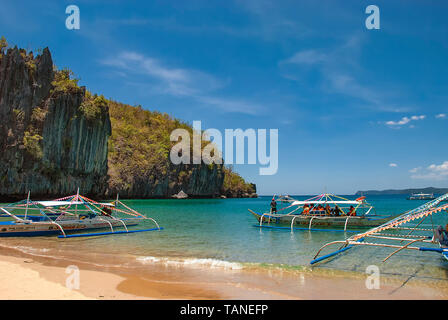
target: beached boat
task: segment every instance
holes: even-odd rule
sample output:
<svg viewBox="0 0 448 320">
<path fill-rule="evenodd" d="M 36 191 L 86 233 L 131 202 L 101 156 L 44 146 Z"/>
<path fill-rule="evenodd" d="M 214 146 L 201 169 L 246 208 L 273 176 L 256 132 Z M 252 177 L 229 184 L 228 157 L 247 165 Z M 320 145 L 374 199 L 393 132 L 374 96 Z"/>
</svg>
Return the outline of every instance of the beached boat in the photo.
<svg viewBox="0 0 448 320">
<path fill-rule="evenodd" d="M 13 237 L 58 235 L 63 238 L 119 234 L 140 232 L 158 230 L 162 229 L 154 219 L 145 216 L 132 209 L 117 199 L 112 202 L 105 202 L 101 203 L 87 198 L 78 193 L 75 195 L 69 196 L 51 201 L 32 201 L 28 193 L 28 199 L 0 207 L 0 237 Z M 155 224 L 155 228 L 135 230 L 129 230 L 128 227 L 135 226 L 145 220 L 148 220 Z M 84 232 L 95 230 L 101 230 L 106 228 L 107 232 L 89 233 Z"/>
<path fill-rule="evenodd" d="M 293 229 L 304 229 L 315 230 L 322 227 L 328 228 L 329 227 L 344 230 L 350 229 L 369 228 L 380 225 L 394 217 L 377 215 L 373 206 L 367 202 L 365 197 L 360 197 L 354 200 L 350 200 L 342 197 L 330 194 L 322 194 L 303 201 L 293 200 L 288 206 L 278 209 L 278 212 L 258 213 L 248 209 L 255 217 L 259 223 L 258 227 L 265 227 L 272 228 L 279 224 L 287 226 Z M 356 215 L 349 215 L 350 208 L 354 209 Z"/>
<path fill-rule="evenodd" d="M 413 194 L 412 194 L 406 199 L 411 200 L 433 200 L 437 198 L 433 194 L 415 193 Z"/>
<path fill-rule="evenodd" d="M 403 250 L 410 250 L 424 252 L 433 252 L 440 253 L 442 257 L 448 260 L 448 225 L 444 227 L 440 226 L 438 227 L 434 226 L 432 216 L 436 214 L 444 213 L 448 213 L 448 204 L 441 204 L 448 199 L 448 193 L 417 208 L 404 213 L 393 219 L 379 226 L 352 236 L 344 240 L 329 242 L 320 248 L 310 263 L 315 264 L 331 258 L 356 246 L 392 248 L 396 249 L 383 260 L 383 263 L 396 254 Z M 340 245 L 339 249 L 335 251 L 319 257 L 323 249 L 333 245 Z M 429 216 L 431 224 L 427 226 L 422 224 Z"/>
</svg>

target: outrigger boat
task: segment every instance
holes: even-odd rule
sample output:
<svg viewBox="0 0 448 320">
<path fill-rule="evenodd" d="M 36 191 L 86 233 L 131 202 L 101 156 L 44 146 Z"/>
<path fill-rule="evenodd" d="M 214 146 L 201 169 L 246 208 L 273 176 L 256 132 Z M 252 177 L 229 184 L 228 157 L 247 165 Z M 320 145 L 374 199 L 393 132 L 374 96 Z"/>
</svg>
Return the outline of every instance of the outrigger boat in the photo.
<svg viewBox="0 0 448 320">
<path fill-rule="evenodd" d="M 83 237 L 153 231 L 162 229 L 154 219 L 145 216 L 139 213 L 122 202 L 117 198 L 113 203 L 105 202 L 101 203 L 90 199 L 78 193 L 77 194 L 58 199 L 51 201 L 34 201 L 30 199 L 30 195 L 28 192 L 28 199 L 0 207 L 0 237 L 20 237 L 57 235 L 61 238 Z M 135 226 L 144 220 L 153 222 L 156 228 L 133 230 L 128 229 L 128 227 Z M 88 233 L 79 233 L 83 232 L 102 229 L 108 229 L 108 232 Z"/>
<path fill-rule="evenodd" d="M 409 200 L 433 200 L 437 198 L 434 195 L 434 194 L 415 193 L 414 193 L 407 198 Z"/>
<path fill-rule="evenodd" d="M 382 225 L 352 236 L 345 240 L 329 242 L 320 248 L 310 263 L 315 264 L 335 256 L 356 246 L 393 248 L 391 249 L 396 249 L 386 257 L 383 261 L 384 262 L 397 253 L 403 250 L 411 250 L 423 252 L 436 252 L 441 254 L 443 258 L 448 259 L 448 230 L 440 225 L 437 229 L 434 227 L 432 216 L 439 213 L 448 213 L 448 204 L 440 204 L 448 199 L 448 193 L 415 209 L 404 213 Z M 331 253 L 319 257 L 323 249 L 333 245 L 340 245 L 339 249 Z M 431 224 L 428 228 L 421 224 L 430 216 Z M 370 242 L 374 240 L 378 242 Z"/>
<path fill-rule="evenodd" d="M 350 200 L 336 195 L 326 193 L 301 201 L 295 200 L 290 202 L 288 206 L 281 208 L 275 213 L 266 213 L 260 214 L 248 209 L 255 217 L 259 223 L 256 227 L 277 228 L 286 228 L 303 230 L 303 229 L 315 231 L 329 231 L 328 227 L 336 228 L 335 231 L 345 231 L 352 229 L 369 228 L 380 225 L 393 218 L 392 216 L 385 216 L 377 215 L 374 207 L 366 201 L 366 197 L 360 197 L 354 200 Z M 307 206 L 312 206 L 316 209 L 314 209 L 305 214 L 303 209 Z M 354 208 L 356 215 L 349 215 L 350 206 Z M 328 204 L 331 208 L 331 214 L 324 210 Z M 336 208 L 340 209 L 334 214 Z M 320 207 L 322 210 L 315 210 Z M 275 226 L 280 224 L 285 226 Z"/>
</svg>

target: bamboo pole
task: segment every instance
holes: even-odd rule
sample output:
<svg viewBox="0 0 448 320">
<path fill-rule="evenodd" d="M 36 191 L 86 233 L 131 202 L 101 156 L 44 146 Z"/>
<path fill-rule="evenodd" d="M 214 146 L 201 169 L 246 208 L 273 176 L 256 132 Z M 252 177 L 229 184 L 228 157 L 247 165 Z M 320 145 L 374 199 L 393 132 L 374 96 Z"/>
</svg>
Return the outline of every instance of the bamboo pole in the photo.
<svg viewBox="0 0 448 320">
<path fill-rule="evenodd" d="M 30 197 L 30 190 L 28 193 L 26 206 L 25 213 L 25 221 L 27 217 L 29 203 Z"/>
<path fill-rule="evenodd" d="M 404 246 L 393 252 L 382 261 L 384 262 L 388 260 L 388 259 L 400 251 L 407 248 L 410 245 L 414 243 L 419 241 L 423 241 L 425 238 L 420 238 L 422 239 L 416 239 L 411 241 Z"/>
</svg>

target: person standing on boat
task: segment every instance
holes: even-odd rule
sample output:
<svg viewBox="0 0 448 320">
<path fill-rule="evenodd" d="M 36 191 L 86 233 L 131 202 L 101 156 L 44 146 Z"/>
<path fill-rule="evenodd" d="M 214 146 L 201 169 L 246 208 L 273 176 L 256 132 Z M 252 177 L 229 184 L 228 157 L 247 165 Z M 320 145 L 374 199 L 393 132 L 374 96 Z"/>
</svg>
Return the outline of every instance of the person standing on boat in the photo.
<svg viewBox="0 0 448 320">
<path fill-rule="evenodd" d="M 272 200 L 270 204 L 271 209 L 271 213 L 277 213 L 277 204 L 274 198 L 272 198 Z"/>
</svg>

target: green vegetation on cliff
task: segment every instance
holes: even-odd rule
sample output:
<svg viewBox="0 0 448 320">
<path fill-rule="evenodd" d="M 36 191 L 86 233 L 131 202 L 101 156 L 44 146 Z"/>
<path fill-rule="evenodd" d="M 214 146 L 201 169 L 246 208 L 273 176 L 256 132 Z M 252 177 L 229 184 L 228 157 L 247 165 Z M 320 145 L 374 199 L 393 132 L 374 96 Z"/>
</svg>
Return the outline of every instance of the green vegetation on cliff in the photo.
<svg viewBox="0 0 448 320">
<path fill-rule="evenodd" d="M 222 193 L 228 197 L 239 197 L 251 195 L 256 193 L 256 189 L 255 185 L 251 183 L 247 183 L 238 173 L 234 172 L 232 167 L 230 166 L 224 168 L 224 180 L 222 189 Z"/>
<path fill-rule="evenodd" d="M 171 147 L 171 143 L 169 137 L 172 130 L 179 127 L 187 128 L 189 127 L 177 120 L 171 118 L 166 114 L 144 110 L 139 106 L 135 107 L 113 101 L 109 101 L 109 110 L 112 127 L 112 134 L 109 140 L 109 154 L 108 161 L 109 165 L 110 185 L 113 189 L 119 190 L 124 189 L 131 188 L 134 183 L 136 177 L 146 177 L 154 182 L 167 175 L 169 171 L 169 152 Z"/>
<path fill-rule="evenodd" d="M 65 93 L 75 92 L 80 90 L 78 83 L 79 80 L 75 78 L 74 79 L 72 78 L 73 74 L 73 72 L 67 68 L 61 69 L 63 70 L 58 70 L 54 67 L 54 79 L 52 83 L 53 88 L 50 93 L 56 93 L 60 92 Z"/>
<path fill-rule="evenodd" d="M 4 51 L 8 46 L 8 44 L 4 36 L 3 35 L 0 39 L 0 62 L 1 60 L 1 59 L 4 53 Z"/>
<path fill-rule="evenodd" d="M 40 160 L 41 159 L 43 155 L 42 148 L 40 144 L 40 141 L 44 138 L 38 134 L 33 134 L 28 131 L 25 131 L 23 139 L 23 144 L 28 153 L 33 156 L 36 160 Z"/>
<path fill-rule="evenodd" d="M 97 94 L 93 95 L 88 91 L 86 91 L 83 101 L 80 106 L 80 110 L 86 118 L 87 120 L 92 121 L 99 119 L 100 117 L 108 107 L 108 102 L 103 95 L 98 96 Z"/>
</svg>

